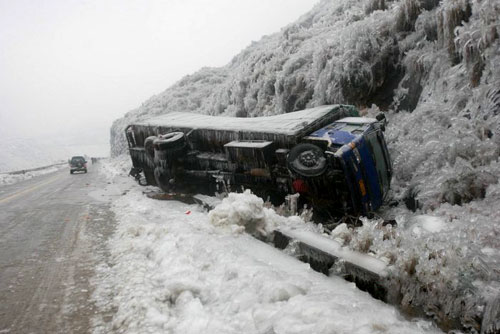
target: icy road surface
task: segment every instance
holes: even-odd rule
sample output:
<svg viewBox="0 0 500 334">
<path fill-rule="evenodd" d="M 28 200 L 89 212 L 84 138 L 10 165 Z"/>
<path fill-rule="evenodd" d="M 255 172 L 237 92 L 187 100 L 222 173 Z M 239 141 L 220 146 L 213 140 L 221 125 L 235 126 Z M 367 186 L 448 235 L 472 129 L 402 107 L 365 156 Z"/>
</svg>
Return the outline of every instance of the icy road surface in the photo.
<svg viewBox="0 0 500 334">
<path fill-rule="evenodd" d="M 91 280 L 97 263 L 103 262 L 106 257 L 105 241 L 114 228 L 114 220 L 107 203 L 91 197 L 87 194 L 105 186 L 105 180 L 93 166 L 89 166 L 89 173 L 70 175 L 68 167 L 10 185 L 0 185 L 0 333 L 88 333 L 92 331 L 90 318 L 97 310 L 90 297 L 93 290 Z"/>
<path fill-rule="evenodd" d="M 99 266 L 95 280 L 99 283 L 93 297 L 101 313 L 93 318 L 95 333 L 119 332 L 127 333 L 318 333 L 438 333 L 437 328 L 427 321 L 406 319 L 394 308 L 374 299 L 351 284 L 337 277 L 327 277 L 312 270 L 305 264 L 244 233 L 241 228 L 227 219 L 225 225 L 212 226 L 208 214 L 198 206 L 172 201 L 151 200 L 142 194 L 143 188 L 119 175 L 127 170 L 107 163 L 105 169 L 109 179 L 123 187 L 126 194 L 114 200 L 112 206 L 117 222 L 116 232 L 109 242 L 110 262 Z M 256 203 L 235 202 L 229 217 L 249 218 L 260 213 Z M 113 318 L 107 319 L 99 315 L 111 313 Z"/>
</svg>

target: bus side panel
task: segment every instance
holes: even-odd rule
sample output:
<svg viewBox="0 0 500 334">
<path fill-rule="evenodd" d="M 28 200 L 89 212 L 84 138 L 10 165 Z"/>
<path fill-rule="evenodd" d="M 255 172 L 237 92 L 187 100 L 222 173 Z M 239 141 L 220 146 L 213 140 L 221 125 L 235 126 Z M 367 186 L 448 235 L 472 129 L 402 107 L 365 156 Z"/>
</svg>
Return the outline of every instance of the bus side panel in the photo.
<svg viewBox="0 0 500 334">
<path fill-rule="evenodd" d="M 365 188 L 363 179 L 360 168 L 357 162 L 352 150 L 350 149 L 343 152 L 341 159 L 346 181 L 352 200 L 355 213 L 366 213 L 370 210 L 368 205 L 369 201 L 368 195 Z"/>
</svg>

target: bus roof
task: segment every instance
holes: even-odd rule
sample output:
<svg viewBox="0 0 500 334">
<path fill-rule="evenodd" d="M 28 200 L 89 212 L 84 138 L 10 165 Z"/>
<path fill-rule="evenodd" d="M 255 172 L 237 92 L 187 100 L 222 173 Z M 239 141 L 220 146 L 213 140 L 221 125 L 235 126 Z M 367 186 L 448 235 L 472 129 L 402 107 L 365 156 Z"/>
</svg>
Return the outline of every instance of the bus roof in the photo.
<svg viewBox="0 0 500 334">
<path fill-rule="evenodd" d="M 341 105 L 327 105 L 279 115 L 248 118 L 214 116 L 185 112 L 174 112 L 134 123 L 134 125 L 145 126 L 166 126 L 170 128 L 190 129 L 204 129 L 228 131 L 244 131 L 260 133 L 271 133 L 287 135 L 295 135 L 317 122 L 325 118 L 330 118 L 333 114 L 337 112 Z"/>
</svg>

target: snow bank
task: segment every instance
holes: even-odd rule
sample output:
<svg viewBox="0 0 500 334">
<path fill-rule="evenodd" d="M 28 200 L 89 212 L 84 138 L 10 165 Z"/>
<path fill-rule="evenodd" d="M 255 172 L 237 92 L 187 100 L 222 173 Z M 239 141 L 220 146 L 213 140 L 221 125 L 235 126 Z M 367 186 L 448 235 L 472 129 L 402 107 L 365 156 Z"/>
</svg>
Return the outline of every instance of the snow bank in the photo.
<svg viewBox="0 0 500 334">
<path fill-rule="evenodd" d="M 101 264 L 94 282 L 98 285 L 93 297 L 101 314 L 109 314 L 109 319 L 96 314 L 94 321 L 94 333 L 118 332 L 123 333 L 265 333 L 434 333 L 440 332 L 429 323 L 421 320 L 407 321 L 393 308 L 373 299 L 350 284 L 340 279 L 327 277 L 313 271 L 305 264 L 244 233 L 228 233 L 227 226 L 234 225 L 241 229 L 243 222 L 254 219 L 267 221 L 276 219 L 258 198 L 248 193 L 232 195 L 209 215 L 198 206 L 172 201 L 159 201 L 146 198 L 130 178 L 128 185 L 121 178 L 113 182 L 131 190 L 112 202 L 118 225 L 115 234 L 109 244 L 110 262 Z"/>
<path fill-rule="evenodd" d="M 438 217 L 431 216 L 427 215 L 417 215 L 413 217 L 412 216 L 410 224 L 411 231 L 414 235 L 419 237 L 426 233 L 437 233 L 443 231 L 446 227 L 444 220 Z"/>
<path fill-rule="evenodd" d="M 216 226 L 227 226 L 236 232 L 241 232 L 245 231 L 257 237 L 266 237 L 274 228 L 267 223 L 266 215 L 263 208 L 264 201 L 260 198 L 252 194 L 250 190 L 246 190 L 245 192 L 240 194 L 236 193 L 230 193 L 228 197 L 223 199 L 222 203 L 209 213 L 209 219 L 212 224 Z"/>
<path fill-rule="evenodd" d="M 279 226 L 286 227 L 299 227 L 304 230 L 322 231 L 320 226 L 305 221 L 303 216 L 295 216 L 285 217 L 277 214 L 275 210 L 266 206 L 263 200 L 255 195 L 249 190 L 246 190 L 242 193 L 230 193 L 227 197 L 223 199 L 221 204 L 217 205 L 213 210 L 209 212 L 209 220 L 214 226 L 227 228 L 234 233 L 239 233 L 246 232 L 260 239 L 265 239 L 269 240 L 273 231 Z"/>
</svg>

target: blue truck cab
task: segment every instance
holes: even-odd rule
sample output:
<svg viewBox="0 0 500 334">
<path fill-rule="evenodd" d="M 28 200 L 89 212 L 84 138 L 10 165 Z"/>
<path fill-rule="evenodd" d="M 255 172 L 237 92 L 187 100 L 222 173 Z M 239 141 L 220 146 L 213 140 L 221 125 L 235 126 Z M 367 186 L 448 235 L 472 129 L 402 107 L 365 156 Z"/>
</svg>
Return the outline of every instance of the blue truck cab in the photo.
<svg viewBox="0 0 500 334">
<path fill-rule="evenodd" d="M 317 144 L 321 142 L 327 156 L 334 161 L 332 165 L 341 167 L 346 185 L 349 190 L 349 195 L 352 205 L 351 211 L 358 212 L 366 215 L 377 210 L 382 204 L 389 190 L 392 173 L 392 164 L 383 134 L 385 127 L 385 118 L 378 119 L 361 117 L 348 117 L 339 120 L 314 132 L 308 136 L 304 137 L 304 141 Z"/>
<path fill-rule="evenodd" d="M 342 216 L 346 214 L 369 215 L 380 207 L 389 190 L 392 168 L 389 155 L 383 135 L 385 118 L 376 119 L 360 117 L 356 108 L 348 105 L 326 105 L 284 114 L 250 118 L 223 117 L 181 112 L 171 113 L 130 124 L 125 131 L 133 166 L 131 173 L 144 185 L 156 185 L 167 193 L 213 194 L 219 192 L 240 191 L 245 188 L 277 205 L 284 202 L 288 194 L 299 193 L 300 202 L 313 208 L 316 214 L 332 217 Z"/>
</svg>

